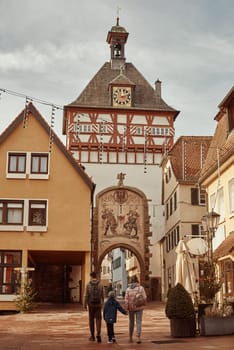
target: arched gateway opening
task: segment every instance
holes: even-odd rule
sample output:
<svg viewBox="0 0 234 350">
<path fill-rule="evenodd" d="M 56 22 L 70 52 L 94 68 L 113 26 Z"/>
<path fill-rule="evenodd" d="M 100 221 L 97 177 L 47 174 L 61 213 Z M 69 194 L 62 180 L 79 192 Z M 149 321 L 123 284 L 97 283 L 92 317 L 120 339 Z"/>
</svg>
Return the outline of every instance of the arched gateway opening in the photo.
<svg viewBox="0 0 234 350">
<path fill-rule="evenodd" d="M 139 274 L 141 282 L 144 286 L 149 296 L 149 274 L 150 252 L 149 250 L 151 233 L 150 229 L 147 198 L 143 192 L 138 189 L 133 187 L 125 186 L 123 182 L 125 174 L 120 173 L 117 177 L 119 179 L 117 186 L 109 187 L 97 194 L 96 199 L 96 208 L 94 208 L 92 242 L 92 268 L 100 270 L 101 264 L 107 253 L 117 248 L 122 248 L 131 251 L 136 257 L 139 264 Z"/>
</svg>

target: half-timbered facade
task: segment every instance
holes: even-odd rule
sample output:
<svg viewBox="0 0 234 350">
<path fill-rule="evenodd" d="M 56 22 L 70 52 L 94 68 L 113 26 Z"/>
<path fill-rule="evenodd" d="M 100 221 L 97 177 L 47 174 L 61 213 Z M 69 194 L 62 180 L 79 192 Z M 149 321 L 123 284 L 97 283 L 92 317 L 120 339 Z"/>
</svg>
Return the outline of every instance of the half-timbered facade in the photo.
<svg viewBox="0 0 234 350">
<path fill-rule="evenodd" d="M 107 37 L 107 41 L 110 46 L 111 58 L 110 62 L 105 63 L 76 100 L 65 107 L 63 132 L 67 135 L 67 147 L 73 154 L 76 160 L 82 163 L 132 164 L 154 165 L 159 163 L 157 154 L 161 154 L 165 147 L 169 147 L 173 144 L 174 130 L 174 122 L 179 112 L 165 103 L 161 96 L 161 82 L 157 79 L 154 90 L 132 63 L 125 63 L 124 50 L 128 34 L 123 27 L 120 27 L 117 20 L 117 25 L 112 28 Z M 114 48 L 119 45 L 118 50 Z"/>
</svg>

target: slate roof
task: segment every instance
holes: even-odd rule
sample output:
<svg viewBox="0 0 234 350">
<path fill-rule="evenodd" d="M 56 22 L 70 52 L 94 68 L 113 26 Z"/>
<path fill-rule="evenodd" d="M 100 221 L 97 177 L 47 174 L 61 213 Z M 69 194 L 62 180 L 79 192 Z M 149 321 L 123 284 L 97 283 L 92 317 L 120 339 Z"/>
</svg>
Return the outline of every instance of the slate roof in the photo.
<svg viewBox="0 0 234 350">
<path fill-rule="evenodd" d="M 215 120 L 218 122 L 216 128 L 207 156 L 205 163 L 200 176 L 199 182 L 201 182 L 211 175 L 217 170 L 218 166 L 218 161 L 217 150 L 218 148 L 219 160 L 219 165 L 221 165 L 229 158 L 234 155 L 234 129 L 229 133 L 228 126 L 228 116 L 226 112 L 225 113 L 225 108 L 232 98 L 234 98 L 234 86 L 219 105 L 220 110 L 216 116 L 215 115 Z"/>
<path fill-rule="evenodd" d="M 110 62 L 106 62 L 91 80 L 83 91 L 74 102 L 71 103 L 67 106 L 82 107 L 111 108 L 112 108 L 111 103 L 110 84 L 116 79 L 118 80 L 120 75 L 120 70 L 112 69 Z M 156 95 L 155 91 L 142 75 L 135 67 L 132 63 L 126 63 L 122 73 L 126 83 L 128 80 L 132 85 L 135 84 L 134 105 L 131 109 L 143 109 L 174 112 L 174 120 L 179 113 L 179 112 L 167 104 L 161 97 Z"/>
<path fill-rule="evenodd" d="M 198 181 L 202 167 L 206 157 L 212 138 L 213 137 L 207 136 L 181 136 L 175 143 L 169 151 L 168 154 L 168 159 L 170 159 L 173 172 L 178 182 L 191 183 L 195 183 Z"/>
<path fill-rule="evenodd" d="M 67 150 L 64 145 L 54 131 L 53 132 L 53 141 L 68 160 L 78 173 L 91 190 L 92 195 L 93 194 L 95 187 L 95 185 L 87 174 L 82 166 L 76 162 L 74 158 Z M 23 122 L 24 117 L 25 113 L 25 108 L 9 125 L 3 132 L 0 136 L 0 145 L 2 144 L 18 125 L 22 124 Z M 27 112 L 32 114 L 37 120 L 40 124 L 45 130 L 48 134 L 48 138 L 49 140 L 50 131 L 50 127 L 46 121 L 39 112 L 33 104 L 34 103 L 29 103 L 27 108 Z"/>
</svg>

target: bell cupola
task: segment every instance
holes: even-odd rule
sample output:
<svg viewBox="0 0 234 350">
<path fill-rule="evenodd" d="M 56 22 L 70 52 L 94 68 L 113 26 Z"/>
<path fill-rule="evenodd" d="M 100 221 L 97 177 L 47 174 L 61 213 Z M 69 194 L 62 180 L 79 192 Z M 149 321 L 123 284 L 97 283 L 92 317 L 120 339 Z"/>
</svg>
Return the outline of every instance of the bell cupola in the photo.
<svg viewBox="0 0 234 350">
<path fill-rule="evenodd" d="M 125 29 L 125 28 L 120 26 L 119 23 L 119 17 L 117 17 L 117 21 L 116 25 L 112 27 L 110 31 L 108 33 L 106 41 L 110 46 L 110 50 L 111 68 L 114 69 L 124 69 L 125 61 L 125 43 L 127 42 L 128 34 L 129 34 Z"/>
</svg>

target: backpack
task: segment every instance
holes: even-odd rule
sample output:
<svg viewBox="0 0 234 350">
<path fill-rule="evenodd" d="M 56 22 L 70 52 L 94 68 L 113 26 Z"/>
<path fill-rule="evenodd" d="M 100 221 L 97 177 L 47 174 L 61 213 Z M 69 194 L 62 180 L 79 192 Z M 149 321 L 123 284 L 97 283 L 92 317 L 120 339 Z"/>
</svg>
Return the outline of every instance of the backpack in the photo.
<svg viewBox="0 0 234 350">
<path fill-rule="evenodd" d="M 146 301 L 140 289 L 140 287 L 139 287 L 137 292 L 136 293 L 134 299 L 134 303 L 133 301 L 135 308 L 138 308 L 146 305 Z"/>
<path fill-rule="evenodd" d="M 97 283 L 90 283 L 91 286 L 90 291 L 90 299 L 89 297 L 90 304 L 95 306 L 96 305 L 101 304 L 101 291 L 99 287 L 99 282 Z"/>
</svg>

